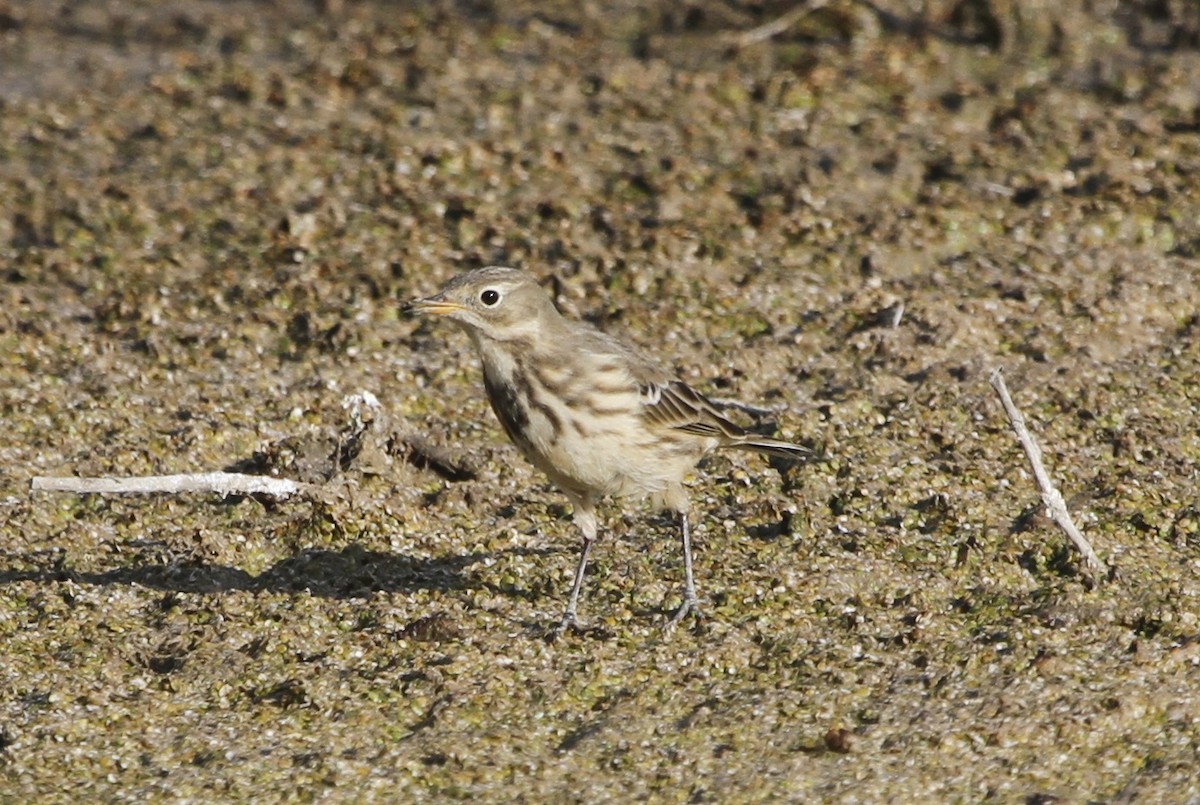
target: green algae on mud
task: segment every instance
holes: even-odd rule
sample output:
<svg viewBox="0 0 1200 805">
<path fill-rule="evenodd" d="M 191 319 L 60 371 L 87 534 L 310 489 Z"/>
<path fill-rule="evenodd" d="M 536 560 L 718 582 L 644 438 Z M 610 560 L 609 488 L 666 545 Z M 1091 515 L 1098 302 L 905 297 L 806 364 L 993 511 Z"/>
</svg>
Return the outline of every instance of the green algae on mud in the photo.
<svg viewBox="0 0 1200 805">
<path fill-rule="evenodd" d="M 0 589 L 0 792 L 15 799 L 152 798 L 600 800 L 1194 798 L 1196 581 L 1197 225 L 1197 20 L 1185 4 L 1092 13 L 1025 0 L 958 14 L 944 5 L 882 13 L 836 3 L 754 47 L 732 48 L 729 39 L 787 8 L 539 5 L 216 3 L 202 1 L 2 8 L 0 167 L 0 404 L 4 414 Z M 783 433 L 822 444 L 826 459 L 783 474 L 755 458 L 714 457 L 696 473 L 697 564 L 712 618 L 665 641 L 657 629 L 677 593 L 678 547 L 649 511 L 608 509 L 587 611 L 601 631 L 549 645 L 540 637 L 561 606 L 576 545 L 562 498 L 515 455 L 490 416 L 466 340 L 398 319 L 395 306 L 463 269 L 501 261 L 541 274 L 564 307 L 654 351 L 704 390 L 777 408 Z M 135 474 L 221 469 L 276 444 L 331 444 L 344 421 L 343 396 L 370 389 L 406 427 L 473 463 L 476 479 L 455 482 L 402 462 L 344 474 L 345 493 L 326 504 L 30 497 L 24 485 L 32 474 Z M 1046 518 L 986 378 L 1001 363 L 1079 523 L 1118 572 L 1114 582 L 1085 590 Z"/>
</svg>

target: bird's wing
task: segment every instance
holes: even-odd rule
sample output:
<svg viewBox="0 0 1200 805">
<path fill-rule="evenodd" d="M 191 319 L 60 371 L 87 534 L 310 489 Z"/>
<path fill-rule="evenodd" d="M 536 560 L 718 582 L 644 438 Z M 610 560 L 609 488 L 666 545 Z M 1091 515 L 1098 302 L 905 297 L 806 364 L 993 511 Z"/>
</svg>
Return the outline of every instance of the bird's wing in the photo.
<svg viewBox="0 0 1200 805">
<path fill-rule="evenodd" d="M 746 431 L 723 416 L 712 402 L 680 380 L 670 380 L 663 382 L 643 382 L 639 386 L 643 417 L 649 422 L 660 427 L 672 429 L 695 435 L 723 439 L 738 439 L 746 436 Z"/>
<path fill-rule="evenodd" d="M 623 366 L 628 373 L 627 377 L 638 388 L 642 419 L 652 427 L 713 439 L 721 446 L 748 449 L 794 461 L 809 459 L 813 453 L 805 447 L 753 433 L 731 421 L 721 413 L 721 407 L 651 361 L 615 339 L 594 330 L 586 331 L 589 349 L 594 355 L 607 355 Z"/>
</svg>

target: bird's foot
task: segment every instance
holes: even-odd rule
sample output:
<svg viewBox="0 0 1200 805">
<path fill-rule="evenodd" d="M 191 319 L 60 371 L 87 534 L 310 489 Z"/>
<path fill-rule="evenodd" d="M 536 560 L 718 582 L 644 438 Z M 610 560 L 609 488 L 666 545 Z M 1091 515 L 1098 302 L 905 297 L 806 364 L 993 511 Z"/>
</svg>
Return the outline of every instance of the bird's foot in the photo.
<svg viewBox="0 0 1200 805">
<path fill-rule="evenodd" d="M 594 639 L 607 640 L 614 638 L 614 632 L 608 626 L 597 623 L 589 625 L 582 623 L 572 612 L 564 615 L 559 624 L 546 635 L 547 642 L 554 642 L 566 632 L 570 632 L 575 635 Z"/>
<path fill-rule="evenodd" d="M 694 596 L 688 596 L 664 627 L 664 631 L 668 633 L 672 632 L 682 621 L 690 615 L 697 620 L 702 620 L 705 616 L 700 607 L 700 603 L 698 598 Z"/>
<path fill-rule="evenodd" d="M 584 628 L 573 610 L 568 610 L 563 615 L 560 621 L 554 629 L 547 635 L 547 639 L 551 642 L 558 639 L 563 633 L 569 630 L 576 633 L 583 632 Z"/>
</svg>

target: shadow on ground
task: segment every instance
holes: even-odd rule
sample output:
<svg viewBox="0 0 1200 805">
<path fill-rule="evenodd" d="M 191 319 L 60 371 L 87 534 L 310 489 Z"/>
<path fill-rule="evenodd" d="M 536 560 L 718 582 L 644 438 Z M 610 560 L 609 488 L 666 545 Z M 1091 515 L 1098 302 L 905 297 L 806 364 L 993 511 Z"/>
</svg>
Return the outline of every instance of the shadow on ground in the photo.
<svg viewBox="0 0 1200 805">
<path fill-rule="evenodd" d="M 303 592 L 326 598 L 353 598 L 380 592 L 445 591 L 484 587 L 467 569 L 478 562 L 507 555 L 523 556 L 556 553 L 558 549 L 529 549 L 523 548 L 450 557 L 428 559 L 364 549 L 356 544 L 337 550 L 311 549 L 279 562 L 261 574 L 254 575 L 238 568 L 188 559 L 174 559 L 161 564 L 120 567 L 98 572 L 77 571 L 66 565 L 60 552 L 31 568 L 0 569 L 0 585 L 29 581 L 53 583 L 71 582 L 95 586 L 134 585 L 171 592 L 208 594 L 239 591 L 276 593 Z"/>
</svg>

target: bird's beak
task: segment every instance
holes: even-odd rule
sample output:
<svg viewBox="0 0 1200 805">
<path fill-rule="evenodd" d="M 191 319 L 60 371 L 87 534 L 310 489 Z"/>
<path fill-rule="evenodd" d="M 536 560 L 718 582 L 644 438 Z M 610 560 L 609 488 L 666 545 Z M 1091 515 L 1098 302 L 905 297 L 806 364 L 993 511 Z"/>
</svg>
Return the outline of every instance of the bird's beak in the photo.
<svg viewBox="0 0 1200 805">
<path fill-rule="evenodd" d="M 422 314 L 449 315 L 466 310 L 464 306 L 444 299 L 441 294 L 434 296 L 410 301 L 402 306 L 402 311 L 409 314 Z"/>
</svg>

